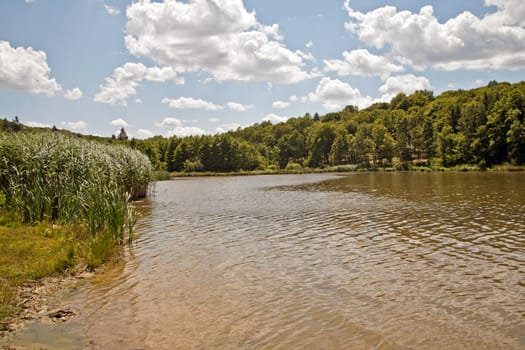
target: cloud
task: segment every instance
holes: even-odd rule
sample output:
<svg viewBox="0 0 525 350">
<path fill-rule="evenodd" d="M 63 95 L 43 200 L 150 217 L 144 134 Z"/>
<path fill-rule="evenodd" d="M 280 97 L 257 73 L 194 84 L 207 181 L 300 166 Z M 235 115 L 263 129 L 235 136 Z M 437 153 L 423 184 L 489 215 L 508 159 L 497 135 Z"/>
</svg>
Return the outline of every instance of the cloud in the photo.
<svg viewBox="0 0 525 350">
<path fill-rule="evenodd" d="M 234 102 L 230 102 L 226 104 L 226 107 L 232 111 L 239 112 L 244 112 L 254 108 L 254 105 L 245 105 L 238 103 Z"/>
<path fill-rule="evenodd" d="M 177 99 L 164 98 L 161 102 L 168 105 L 169 107 L 177 109 L 202 109 L 206 110 L 215 111 L 224 109 L 224 107 L 201 99 L 196 99 L 189 97 L 181 97 Z"/>
<path fill-rule="evenodd" d="M 154 133 L 151 131 L 147 129 L 138 129 L 136 133 L 138 138 L 144 139 L 145 138 L 149 138 L 154 136 Z"/>
<path fill-rule="evenodd" d="M 115 16 L 120 14 L 120 10 L 118 8 L 105 4 L 104 3 L 105 10 L 106 10 L 108 14 Z"/>
<path fill-rule="evenodd" d="M 292 95 L 289 97 L 289 101 L 294 102 L 300 101 L 299 100 L 299 99 L 296 95 Z"/>
<path fill-rule="evenodd" d="M 141 104 L 144 102 L 139 98 L 138 97 L 135 101 L 136 104 Z"/>
<path fill-rule="evenodd" d="M 81 90 L 78 88 L 73 88 L 75 89 L 67 90 L 64 94 L 64 98 L 68 100 L 77 100 L 81 98 L 83 94 Z"/>
<path fill-rule="evenodd" d="M 215 111 L 222 110 L 226 108 L 232 111 L 237 112 L 244 112 L 254 108 L 254 105 L 244 105 L 240 103 L 234 102 L 228 102 L 225 106 L 216 104 L 212 102 L 207 101 L 200 99 L 196 99 L 189 97 L 179 97 L 181 98 L 174 99 L 164 98 L 161 102 L 168 105 L 169 107 L 177 109 L 202 109 L 211 111 Z"/>
<path fill-rule="evenodd" d="M 174 78 L 175 83 L 179 85 L 184 84 L 184 79 L 180 77 L 176 77 L 176 72 L 170 67 L 161 67 L 163 68 L 155 67 L 150 67 L 145 70 L 144 79 L 149 81 L 158 82 L 163 82 Z"/>
<path fill-rule="evenodd" d="M 86 129 L 88 124 L 84 121 L 68 122 L 63 122 L 65 121 L 61 122 L 61 125 L 73 130 L 81 130 Z"/>
<path fill-rule="evenodd" d="M 412 66 L 417 69 L 433 68 L 442 70 L 475 69 L 521 69 L 525 67 L 525 27 L 525 3 L 521 0 L 485 0 L 485 6 L 494 5 L 497 9 L 495 13 L 488 14 L 480 18 L 467 11 L 441 24 L 434 15 L 432 6 L 421 7 L 419 14 L 408 11 L 398 11 L 395 7 L 385 6 L 366 13 L 362 13 L 351 8 L 350 1 L 346 0 L 344 5 L 351 20 L 345 24 L 346 29 L 356 34 L 361 41 L 370 46 L 380 49 L 386 48 L 391 50 L 390 54 L 402 56 Z"/>
<path fill-rule="evenodd" d="M 215 132 L 218 133 L 225 133 L 229 131 L 234 131 L 242 127 L 240 124 L 236 123 L 233 123 L 229 124 L 225 124 L 221 125 L 215 129 Z"/>
<path fill-rule="evenodd" d="M 167 134 L 169 136 L 176 136 L 180 137 L 195 136 L 202 135 L 206 134 L 206 131 L 197 127 L 188 127 L 178 126 L 173 129 L 168 131 Z"/>
<path fill-rule="evenodd" d="M 94 101 L 114 105 L 126 106 L 128 102 L 128 98 L 136 94 L 136 89 L 140 82 L 144 80 L 158 82 L 163 82 L 172 79 L 176 79 L 176 72 L 170 67 L 147 67 L 140 63 L 127 63 L 115 69 L 112 76 L 105 79 L 105 85 L 99 85 L 100 91 L 94 96 Z"/>
<path fill-rule="evenodd" d="M 206 71 L 217 81 L 233 80 L 238 81 L 269 81 L 287 84 L 302 81 L 312 76 L 303 69 L 304 61 L 303 52 L 289 50 L 281 43 L 282 37 L 279 33 L 278 25 L 267 26 L 258 22 L 255 13 L 246 10 L 241 0 L 199 0 L 185 1 L 167 0 L 163 2 L 140 1 L 132 4 L 127 8 L 127 18 L 125 43 L 128 50 L 133 56 L 148 58 L 163 66 L 168 66 L 179 72 Z"/>
<path fill-rule="evenodd" d="M 495 13 L 487 15 L 485 18 L 486 20 L 495 24 L 513 25 L 517 25 L 523 27 L 525 26 L 525 3 L 520 0 L 485 0 L 485 6 L 496 6 L 498 10 Z"/>
<path fill-rule="evenodd" d="M 284 122 L 288 120 L 288 118 L 286 117 L 284 117 L 274 114 L 271 113 L 267 115 L 261 120 L 270 122 L 273 124 Z"/>
<path fill-rule="evenodd" d="M 165 118 L 159 123 L 155 123 L 156 126 L 165 128 L 166 129 L 170 129 L 166 132 L 166 136 L 170 137 L 172 136 L 183 137 L 195 135 L 201 135 L 206 134 L 206 131 L 197 127 L 189 126 L 184 126 L 182 120 L 176 118 L 168 117 L 170 118 Z"/>
<path fill-rule="evenodd" d="M 182 121 L 176 118 L 164 118 L 161 122 L 156 124 L 157 126 L 164 127 L 174 127 L 172 126 L 178 127 L 182 126 Z"/>
<path fill-rule="evenodd" d="M 216 118 L 208 118 L 208 122 L 215 123 L 221 122 L 220 121 L 220 119 Z"/>
<path fill-rule="evenodd" d="M 281 101 L 274 101 L 272 104 L 272 108 L 277 109 L 282 109 L 287 108 L 290 104 L 289 102 Z"/>
<path fill-rule="evenodd" d="M 31 47 L 26 48 L 22 47 L 12 48 L 9 42 L 0 40 L 0 87 L 29 91 L 38 94 L 54 95 L 61 91 L 62 87 L 57 83 L 56 79 L 49 76 L 51 71 L 47 63 L 47 57 L 45 51 L 35 50 Z"/>
<path fill-rule="evenodd" d="M 312 102 L 320 102 L 326 110 L 336 110 L 341 109 L 348 105 L 355 105 L 361 108 L 369 105 L 373 102 L 369 96 L 363 97 L 358 88 L 354 88 L 348 84 L 336 79 L 331 79 L 325 76 L 319 83 L 315 92 L 308 94 L 308 100 Z M 305 98 L 301 98 L 302 102 L 306 100 Z"/>
<path fill-rule="evenodd" d="M 50 128 L 51 126 L 50 124 L 37 122 L 33 121 L 27 121 L 29 122 L 24 122 L 23 124 L 30 127 L 45 128 Z"/>
<path fill-rule="evenodd" d="M 325 72 L 336 71 L 341 76 L 355 75 L 360 76 L 379 76 L 386 77 L 393 73 L 404 71 L 403 67 L 395 64 L 385 57 L 372 54 L 367 49 L 360 49 L 349 52 L 347 51 L 343 52 L 344 60 L 325 60 Z"/>
<path fill-rule="evenodd" d="M 379 88 L 379 92 L 380 92 L 387 96 L 382 96 L 381 100 L 386 101 L 390 101 L 392 97 L 400 93 L 410 94 L 418 90 L 431 90 L 431 85 L 427 78 L 420 76 L 416 76 L 412 74 L 403 75 L 390 77 L 386 80 L 384 84 Z"/>
<path fill-rule="evenodd" d="M 312 41 L 311 40 L 307 42 L 305 46 L 308 48 L 314 47 L 312 46 L 314 45 Z"/>
<path fill-rule="evenodd" d="M 110 123 L 111 126 L 120 127 L 127 127 L 128 125 L 127 121 L 121 118 L 117 118 L 119 119 L 112 120 Z"/>
</svg>

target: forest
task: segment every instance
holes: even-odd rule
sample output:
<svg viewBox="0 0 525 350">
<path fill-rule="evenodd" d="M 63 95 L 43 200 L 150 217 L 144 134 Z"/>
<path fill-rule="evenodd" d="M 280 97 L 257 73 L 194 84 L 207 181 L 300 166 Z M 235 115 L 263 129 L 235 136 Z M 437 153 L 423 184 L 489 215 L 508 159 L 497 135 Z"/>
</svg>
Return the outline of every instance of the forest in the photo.
<svg viewBox="0 0 525 350">
<path fill-rule="evenodd" d="M 130 146 L 146 153 L 157 169 L 181 172 L 227 172 L 244 170 L 291 169 L 303 167 L 316 168 L 344 165 L 353 165 L 364 168 L 392 167 L 398 169 L 406 169 L 413 166 L 442 167 L 452 167 L 460 165 L 472 165 L 482 169 L 502 164 L 525 165 L 525 81 L 514 84 L 492 81 L 487 86 L 470 90 L 447 91 L 436 97 L 431 91 L 418 91 L 408 96 L 400 93 L 388 103 L 378 103 L 361 110 L 354 106 L 347 106 L 341 111 L 326 114 L 322 116 L 306 114 L 276 125 L 266 122 L 222 134 L 198 136 L 165 138 L 158 136 L 145 140 L 129 140 Z"/>
<path fill-rule="evenodd" d="M 323 168 L 348 165 L 365 169 L 383 168 L 408 169 L 412 167 L 449 168 L 464 165 L 484 169 L 503 164 L 525 165 L 525 82 L 511 83 L 492 81 L 486 86 L 470 90 L 448 91 L 436 96 L 430 91 L 417 91 L 411 95 L 399 94 L 388 103 L 377 103 L 361 110 L 351 104 L 338 112 L 299 116 L 277 124 L 266 122 L 221 134 L 184 137 L 185 138 L 156 136 L 145 140 L 134 139 L 128 140 L 125 132 L 104 141 L 123 143 L 146 154 L 156 169 L 172 172 L 202 172 L 275 171 L 283 169 Z M 3 120 L 3 129 L 13 127 L 14 123 Z"/>
</svg>

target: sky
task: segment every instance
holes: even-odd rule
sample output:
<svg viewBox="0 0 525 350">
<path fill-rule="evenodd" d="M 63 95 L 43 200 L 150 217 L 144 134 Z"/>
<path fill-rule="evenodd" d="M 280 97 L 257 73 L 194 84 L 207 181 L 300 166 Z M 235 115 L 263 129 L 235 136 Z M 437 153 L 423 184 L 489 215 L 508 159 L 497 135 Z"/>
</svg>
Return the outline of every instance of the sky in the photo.
<svg viewBox="0 0 525 350">
<path fill-rule="evenodd" d="M 0 118 L 13 119 L 15 115 L 26 125 L 56 127 L 86 134 L 110 136 L 124 127 L 130 137 L 181 136 L 219 133 L 265 121 L 276 123 L 308 113 L 321 115 L 352 105 L 364 108 L 376 102 L 388 101 L 399 92 L 409 94 L 417 90 L 431 90 L 437 95 L 447 90 L 470 89 L 485 85 L 491 80 L 517 82 L 525 79 L 525 2 L 521 0 L 325 0 L 163 0 L 2 0 L 0 4 Z"/>
</svg>

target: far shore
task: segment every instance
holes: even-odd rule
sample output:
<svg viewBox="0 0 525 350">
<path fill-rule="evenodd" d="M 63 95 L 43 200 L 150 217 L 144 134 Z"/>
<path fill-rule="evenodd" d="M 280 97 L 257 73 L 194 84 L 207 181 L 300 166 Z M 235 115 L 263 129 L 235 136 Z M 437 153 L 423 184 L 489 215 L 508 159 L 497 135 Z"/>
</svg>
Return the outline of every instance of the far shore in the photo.
<svg viewBox="0 0 525 350">
<path fill-rule="evenodd" d="M 353 165 L 343 165 L 323 168 L 306 168 L 257 170 L 251 171 L 221 172 L 212 172 L 208 171 L 200 172 L 158 172 L 157 177 L 158 180 L 167 180 L 171 178 L 198 177 L 212 177 L 235 176 L 277 175 L 294 174 L 308 174 L 331 173 L 346 173 L 369 172 L 521 172 L 525 171 L 525 166 L 501 165 L 495 166 L 491 168 L 484 168 L 474 165 L 463 165 L 452 167 L 439 167 L 411 166 L 406 168 L 400 167 L 360 167 Z"/>
</svg>

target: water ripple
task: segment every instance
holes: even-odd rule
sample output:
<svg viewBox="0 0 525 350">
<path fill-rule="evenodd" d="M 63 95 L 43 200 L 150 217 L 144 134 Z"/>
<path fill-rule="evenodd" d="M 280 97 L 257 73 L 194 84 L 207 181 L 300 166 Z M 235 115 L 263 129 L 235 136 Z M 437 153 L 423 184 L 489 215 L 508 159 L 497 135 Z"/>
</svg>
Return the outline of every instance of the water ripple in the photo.
<svg viewBox="0 0 525 350">
<path fill-rule="evenodd" d="M 80 321 L 95 344 L 105 349 L 130 348 L 243 348 L 278 349 L 300 348 L 441 349 L 517 349 L 525 347 L 525 207 L 525 176 L 512 174 L 397 174 L 355 174 L 343 178 L 329 175 L 287 176 L 179 180 L 157 184 L 155 197 L 141 205 L 143 214 L 136 231 L 137 239 L 123 265 L 108 275 L 101 276 L 75 296 L 86 311 Z"/>
</svg>

